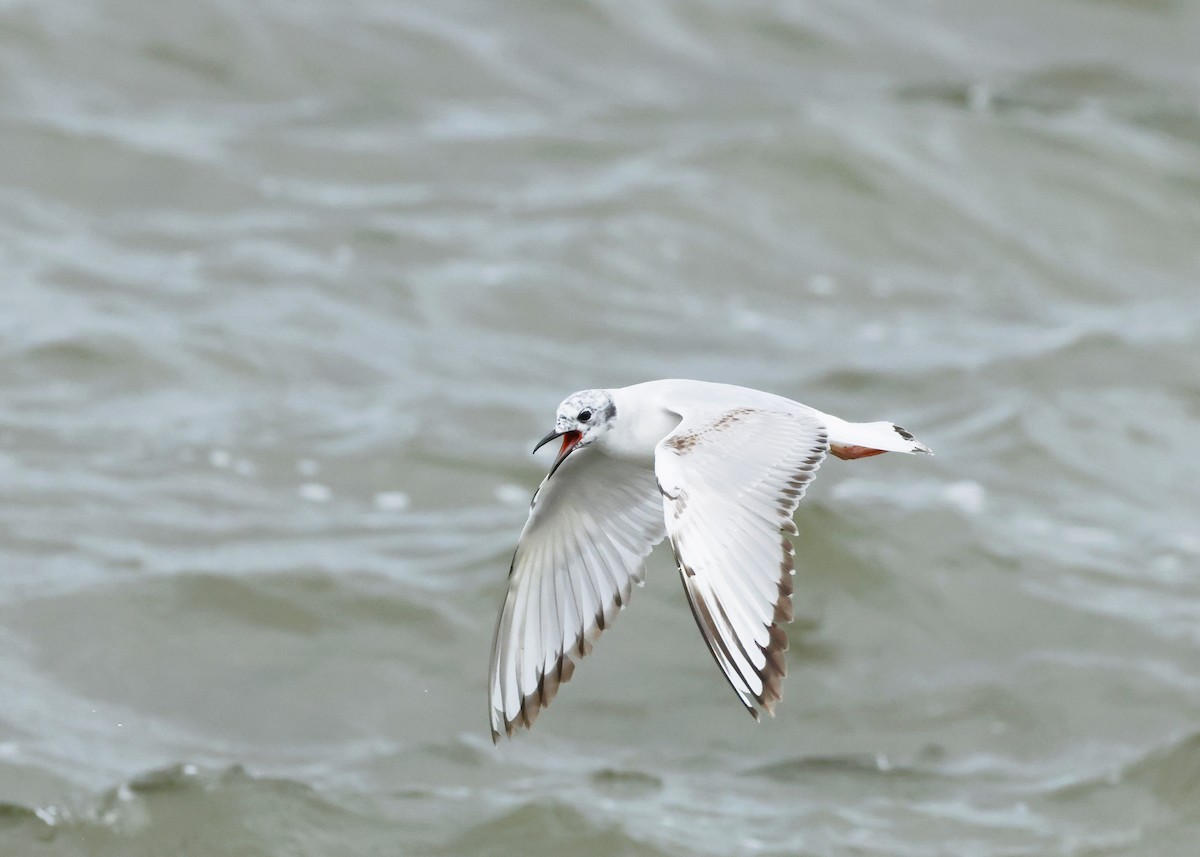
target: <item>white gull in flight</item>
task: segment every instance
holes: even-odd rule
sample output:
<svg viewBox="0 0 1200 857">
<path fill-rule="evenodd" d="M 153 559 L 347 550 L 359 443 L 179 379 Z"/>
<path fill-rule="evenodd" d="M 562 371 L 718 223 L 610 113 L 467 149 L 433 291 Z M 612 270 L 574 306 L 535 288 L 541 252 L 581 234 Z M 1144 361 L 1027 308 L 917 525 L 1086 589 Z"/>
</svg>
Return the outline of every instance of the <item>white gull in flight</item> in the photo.
<svg viewBox="0 0 1200 857">
<path fill-rule="evenodd" d="M 760 708 L 772 714 L 780 698 L 788 637 L 778 623 L 792 620 L 793 547 L 787 536 L 798 534 L 791 516 L 827 453 L 851 460 L 887 452 L 930 453 L 908 431 L 889 422 L 851 423 L 777 395 L 743 387 L 688 380 L 659 380 L 617 389 L 578 391 L 558 407 L 555 427 L 534 449 L 561 437 L 563 442 L 552 468 L 536 492 L 513 559 L 492 646 L 489 687 L 492 740 L 532 724 L 595 641 L 630 600 L 632 585 L 644 582 L 644 559 L 665 536 L 670 541 L 695 620 L 716 662 L 742 702 L 757 720 Z"/>
</svg>

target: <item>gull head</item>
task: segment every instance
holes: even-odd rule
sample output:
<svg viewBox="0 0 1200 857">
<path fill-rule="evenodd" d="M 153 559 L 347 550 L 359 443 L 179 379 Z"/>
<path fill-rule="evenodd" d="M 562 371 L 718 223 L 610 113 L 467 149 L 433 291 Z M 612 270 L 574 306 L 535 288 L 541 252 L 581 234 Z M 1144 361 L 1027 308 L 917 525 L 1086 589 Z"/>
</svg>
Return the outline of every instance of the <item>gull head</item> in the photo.
<svg viewBox="0 0 1200 857">
<path fill-rule="evenodd" d="M 564 438 L 559 453 L 550 471 L 551 475 L 572 452 L 592 444 L 610 430 L 616 415 L 616 407 L 610 394 L 604 390 L 597 389 L 576 392 L 563 401 L 557 410 L 555 426 L 534 448 L 534 452 L 556 438 Z"/>
</svg>

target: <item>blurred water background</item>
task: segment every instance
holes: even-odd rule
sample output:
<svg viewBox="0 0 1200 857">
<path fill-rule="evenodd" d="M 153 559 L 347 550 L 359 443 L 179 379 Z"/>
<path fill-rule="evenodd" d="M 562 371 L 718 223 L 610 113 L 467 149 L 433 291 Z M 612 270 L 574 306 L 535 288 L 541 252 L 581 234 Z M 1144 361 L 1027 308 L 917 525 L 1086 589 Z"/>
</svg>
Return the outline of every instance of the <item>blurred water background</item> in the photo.
<svg viewBox="0 0 1200 857">
<path fill-rule="evenodd" d="M 1200 6 L 1185 0 L 840 1 L 261 0 L 5 0 L 0 3 L 0 855 L 1196 855 L 1200 816 Z M 566 393 L 660 377 L 696 377 L 766 388 L 851 419 L 895 419 L 932 446 L 938 457 L 828 462 L 802 507 L 790 673 L 777 718 L 755 725 L 723 682 L 695 629 L 666 551 L 651 557 L 648 583 L 531 733 L 495 748 L 488 737 L 484 680 L 490 637 L 513 544 L 548 458 L 528 455 Z"/>
</svg>

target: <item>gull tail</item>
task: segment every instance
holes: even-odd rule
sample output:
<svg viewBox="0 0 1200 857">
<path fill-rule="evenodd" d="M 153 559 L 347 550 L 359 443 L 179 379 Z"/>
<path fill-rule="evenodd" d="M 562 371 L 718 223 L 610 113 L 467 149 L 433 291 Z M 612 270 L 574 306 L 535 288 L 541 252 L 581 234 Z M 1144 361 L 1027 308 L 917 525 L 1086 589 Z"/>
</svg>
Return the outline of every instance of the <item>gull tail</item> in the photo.
<svg viewBox="0 0 1200 857">
<path fill-rule="evenodd" d="M 833 417 L 826 417 L 831 454 L 843 459 L 854 459 L 892 452 L 933 454 L 931 450 L 904 428 L 887 421 L 864 423 L 852 423 Z"/>
</svg>

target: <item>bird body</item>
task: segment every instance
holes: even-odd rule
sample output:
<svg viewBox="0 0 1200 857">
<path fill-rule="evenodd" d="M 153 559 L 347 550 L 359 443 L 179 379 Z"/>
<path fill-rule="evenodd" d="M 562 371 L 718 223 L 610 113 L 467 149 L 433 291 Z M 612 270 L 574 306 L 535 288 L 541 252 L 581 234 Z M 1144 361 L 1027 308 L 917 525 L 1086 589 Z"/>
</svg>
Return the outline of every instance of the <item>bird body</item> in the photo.
<svg viewBox="0 0 1200 857">
<path fill-rule="evenodd" d="M 780 698 L 787 638 L 779 623 L 791 620 L 793 512 L 827 453 L 850 459 L 890 452 L 930 452 L 907 431 L 889 422 L 851 423 L 775 394 L 736 386 L 688 380 L 658 380 L 617 389 L 580 391 L 559 406 L 554 429 L 534 449 L 561 437 L 559 455 L 535 495 L 514 556 L 493 643 L 489 689 L 493 740 L 531 723 L 630 598 L 633 585 L 644 581 L 644 559 L 663 538 L 669 538 L 694 617 L 714 658 L 738 696 L 757 719 L 759 708 L 771 713 Z"/>
</svg>

